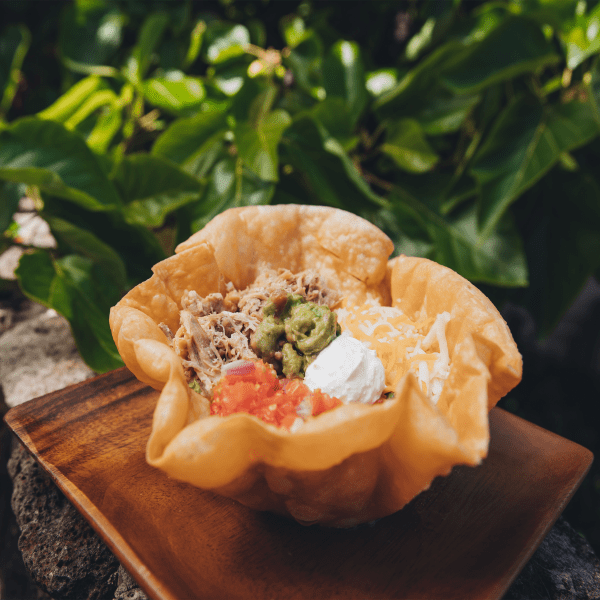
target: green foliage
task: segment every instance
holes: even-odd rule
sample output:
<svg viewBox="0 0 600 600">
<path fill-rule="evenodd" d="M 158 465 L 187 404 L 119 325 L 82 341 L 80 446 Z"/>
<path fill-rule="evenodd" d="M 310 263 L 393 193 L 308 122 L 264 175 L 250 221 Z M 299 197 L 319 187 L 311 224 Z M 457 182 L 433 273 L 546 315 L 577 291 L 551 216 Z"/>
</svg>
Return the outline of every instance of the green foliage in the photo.
<svg viewBox="0 0 600 600">
<path fill-rule="evenodd" d="M 549 332 L 590 274 L 600 271 L 600 180 L 592 160 L 600 142 L 600 11 L 597 3 L 554 0 L 508 0 L 504 2 L 391 2 L 328 4 L 297 2 L 143 3 L 130 0 L 78 0 L 63 6 L 58 36 L 32 21 L 34 30 L 9 20 L 0 33 L 0 224 L 5 246 L 17 238 L 12 218 L 22 194 L 34 197 L 59 246 L 52 250 L 27 249 L 16 274 L 25 294 L 63 314 L 70 322 L 81 354 L 91 367 L 102 373 L 121 364 L 108 328 L 108 310 L 129 289 L 150 275 L 150 267 L 220 212 L 230 207 L 274 203 L 316 203 L 347 209 L 370 220 L 390 234 L 397 252 L 429 257 L 490 288 L 497 303 L 509 299 L 530 307 L 542 332 Z M 31 43 L 41 41 L 55 50 L 62 79 L 54 83 L 53 96 L 39 112 L 19 112 L 19 81 L 33 80 L 26 54 Z"/>
</svg>

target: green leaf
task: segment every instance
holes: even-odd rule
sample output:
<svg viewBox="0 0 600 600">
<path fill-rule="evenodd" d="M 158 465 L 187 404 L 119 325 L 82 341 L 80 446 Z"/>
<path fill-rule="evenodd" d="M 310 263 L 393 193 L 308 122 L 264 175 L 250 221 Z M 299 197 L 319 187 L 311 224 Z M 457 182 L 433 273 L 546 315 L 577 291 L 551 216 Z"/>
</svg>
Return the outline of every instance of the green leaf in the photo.
<svg viewBox="0 0 600 600">
<path fill-rule="evenodd" d="M 154 144 L 151 151 L 152 155 L 169 159 L 197 177 L 203 177 L 207 171 L 204 167 L 208 158 L 212 156 L 216 147 L 218 153 L 223 146 L 223 137 L 228 128 L 225 114 L 222 109 L 198 114 L 194 117 L 177 119 L 161 134 Z M 209 161 L 209 169 L 213 162 Z"/>
<path fill-rule="evenodd" d="M 390 124 L 385 142 L 380 147 L 381 151 L 387 155 L 402 169 L 414 173 L 423 173 L 431 170 L 439 158 L 429 144 L 419 123 L 413 119 L 400 119 Z"/>
<path fill-rule="evenodd" d="M 137 86 L 141 85 L 143 79 L 151 63 L 154 52 L 160 41 L 169 22 L 169 15 L 163 12 L 152 13 L 146 17 L 140 31 L 137 42 L 127 63 L 125 72 L 129 80 L 133 84 Z"/>
<path fill-rule="evenodd" d="M 292 49 L 296 47 L 310 36 L 310 32 L 306 30 L 304 20 L 300 17 L 296 15 L 292 15 L 283 18 L 281 22 L 281 29 L 286 45 Z"/>
<path fill-rule="evenodd" d="M 243 64 L 227 64 L 217 70 L 210 80 L 213 85 L 221 92 L 228 97 L 234 96 L 239 92 L 243 85 L 247 74 L 247 66 Z"/>
<path fill-rule="evenodd" d="M 147 227 L 158 227 L 162 225 L 166 216 L 171 212 L 199 198 L 202 187 L 200 182 L 195 178 L 179 168 L 174 164 L 160 157 L 146 154 L 126 155 L 118 165 L 112 177 L 114 184 L 120 190 L 122 197 L 127 201 L 122 213 L 128 223 L 141 225 Z"/>
<path fill-rule="evenodd" d="M 118 207 L 121 203 L 118 193 L 105 174 L 97 159 L 78 134 L 68 131 L 62 124 L 27 117 L 19 120 L 0 132 L 0 178 L 10 181 L 39 186 L 41 190 L 70 200 L 90 210 L 104 210 Z"/>
<path fill-rule="evenodd" d="M 268 181 L 277 181 L 279 159 L 277 147 L 284 132 L 291 123 L 291 118 L 287 112 L 281 109 L 277 109 L 260 118 L 255 126 L 248 122 L 242 122 L 234 127 L 234 135 L 239 155 L 245 165 L 263 180 Z"/>
<path fill-rule="evenodd" d="M 323 63 L 323 81 L 327 97 L 338 97 L 344 99 L 347 106 L 350 123 L 355 124 L 365 107 L 368 97 L 365 85 L 365 75 L 359 47 L 357 43 L 341 40 L 333 45 Z"/>
<path fill-rule="evenodd" d="M 36 301 L 54 309 L 69 320 L 80 355 L 91 368 L 98 372 L 106 372 L 124 365 L 113 341 L 108 322 L 108 309 L 99 301 L 95 294 L 105 283 L 99 273 L 94 271 L 93 262 L 83 257 L 69 256 L 54 262 L 46 252 L 37 251 L 23 256 L 16 271 L 17 278 L 24 294 Z"/>
<path fill-rule="evenodd" d="M 481 99 L 479 95 L 454 95 L 444 92 L 424 100 L 424 107 L 415 115 L 415 119 L 419 122 L 425 134 L 430 135 L 441 135 L 458 131 L 463 122 L 474 106 L 478 104 Z"/>
<path fill-rule="evenodd" d="M 110 89 L 104 80 L 94 74 L 79 81 L 71 87 L 50 106 L 37 114 L 38 118 L 52 120 L 64 123 L 71 117 L 88 98 L 98 91 Z"/>
<path fill-rule="evenodd" d="M 200 201 L 185 208 L 181 213 L 191 226 L 191 232 L 197 231 L 203 227 L 216 215 L 229 208 L 241 206 L 269 204 L 275 189 L 274 183 L 262 180 L 248 170 L 243 168 L 241 161 L 228 157 L 217 163 L 211 173 L 210 180 Z"/>
<path fill-rule="evenodd" d="M 192 112 L 200 107 L 205 97 L 205 89 L 200 78 L 186 76 L 180 71 L 171 71 L 165 77 L 155 78 L 144 81 L 143 88 L 145 98 L 152 104 L 166 111 L 176 115 Z"/>
<path fill-rule="evenodd" d="M 289 55 L 284 58 L 285 63 L 290 69 L 298 86 L 313 97 L 320 100 L 324 99 L 325 93 L 322 87 L 322 68 L 323 46 L 321 40 L 314 31 L 309 30 L 306 38 L 290 51 Z"/>
<path fill-rule="evenodd" d="M 204 20 L 198 20 L 196 23 L 190 34 L 190 41 L 187 53 L 183 63 L 183 68 L 186 69 L 194 63 L 200 52 L 205 31 L 206 31 L 206 24 Z"/>
<path fill-rule="evenodd" d="M 422 202 L 400 187 L 394 187 L 389 199 L 392 203 L 392 211 L 395 215 L 400 228 L 405 234 L 394 240 L 396 253 L 409 253 L 420 249 L 425 252 L 425 256 L 454 270 L 471 281 L 509 287 L 527 286 L 527 267 L 520 237 L 512 221 L 507 217 L 499 224 L 492 236 L 482 243 L 478 239 L 476 207 L 472 204 L 461 206 L 450 217 L 442 217 Z"/>
<path fill-rule="evenodd" d="M 388 69 L 381 69 L 367 73 L 365 80 L 365 87 L 372 96 L 377 97 L 393 89 L 396 85 L 398 81 L 398 73 L 396 69 L 386 68 Z"/>
<path fill-rule="evenodd" d="M 30 298 L 46 306 L 53 307 L 52 302 L 52 294 L 53 282 L 56 275 L 52 260 L 47 252 L 41 250 L 37 250 L 32 253 L 27 253 L 22 256 L 16 269 L 15 274 L 24 293 Z M 64 315 L 64 308 L 59 312 Z"/>
<path fill-rule="evenodd" d="M 481 186 L 480 238 L 484 239 L 490 234 L 510 204 L 544 175 L 559 159 L 562 154 L 585 144 L 599 134 L 599 127 L 592 109 L 589 104 L 576 101 L 551 107 L 542 107 L 538 102 L 528 98 L 518 98 L 509 105 L 498 118 L 484 143 L 474 158 L 471 171 Z"/>
<path fill-rule="evenodd" d="M 247 47 L 250 43 L 250 34 L 247 28 L 240 24 L 235 24 L 218 21 L 214 21 L 208 25 L 204 38 L 205 46 L 203 54 L 206 61 L 211 64 L 218 64 L 245 53 Z"/>
<path fill-rule="evenodd" d="M 322 101 L 317 103 L 310 109 L 306 113 L 325 128 L 330 134 L 339 140 L 343 144 L 350 144 L 357 139 L 353 134 L 354 126 L 350 116 L 348 106 L 344 99 L 332 96 L 326 98 Z M 297 118 L 304 113 L 300 112 L 297 116 Z"/>
<path fill-rule="evenodd" d="M 469 47 L 463 42 L 456 40 L 450 40 L 416 63 L 414 67 L 407 72 L 393 88 L 379 96 L 374 102 L 373 109 L 382 117 L 397 118 L 398 115 L 407 115 L 417 113 L 422 107 L 424 98 L 433 97 L 442 90 L 441 77 L 469 51 Z"/>
<path fill-rule="evenodd" d="M 104 243 L 116 251 L 126 266 L 128 279 L 126 287 L 132 287 L 150 276 L 152 266 L 167 257 L 155 235 L 145 227 L 127 223 L 121 211 L 99 212 L 91 212 L 69 202 L 53 196 L 45 196 L 44 201 L 44 208 L 41 216 L 49 221 L 52 217 L 62 219 L 93 234 Z"/>
<path fill-rule="evenodd" d="M 20 199 L 25 195 L 25 186 L 21 184 L 9 182 L 0 182 L 0 234 L 4 233 L 12 222 L 12 218 L 18 207 Z"/>
<path fill-rule="evenodd" d="M 476 91 L 497 82 L 511 79 L 523 73 L 535 72 L 546 66 L 559 62 L 560 58 L 556 53 L 552 45 L 544 36 L 538 24 L 529 19 L 521 17 L 510 17 L 478 43 L 472 45 L 466 56 L 445 73 L 443 79 L 450 87 L 459 92 Z"/>
<path fill-rule="evenodd" d="M 246 78 L 242 87 L 233 99 L 231 105 L 230 115 L 239 123 L 246 121 L 256 124 L 262 118 L 270 111 L 277 97 L 278 89 L 269 79 L 261 77 L 254 78 Z"/>
<path fill-rule="evenodd" d="M 65 127 L 72 130 L 74 129 L 84 121 L 92 114 L 104 106 L 116 104 L 118 99 L 115 93 L 111 89 L 101 90 L 95 92 L 86 99 L 83 103 L 64 123 Z"/>
<path fill-rule="evenodd" d="M 96 124 L 86 139 L 88 146 L 98 154 L 102 154 L 106 152 L 111 142 L 120 130 L 123 123 L 122 110 L 117 104 L 104 109 L 99 116 Z"/>
<path fill-rule="evenodd" d="M 11 106 L 18 87 L 21 67 L 30 45 L 31 39 L 31 35 L 28 29 L 23 25 L 10 25 L 2 31 L 0 38 L 0 116 L 7 113 Z"/>
<path fill-rule="evenodd" d="M 373 193 L 339 143 L 311 118 L 302 114 L 295 120 L 282 139 L 281 152 L 281 162 L 285 164 L 284 171 L 290 172 L 285 178 L 286 196 L 302 197 L 303 202 L 327 205 L 348 210 L 358 214 L 380 203 L 381 199 Z"/>
<path fill-rule="evenodd" d="M 600 51 L 600 5 L 598 5 L 588 14 L 579 15 L 570 22 L 565 23 L 561 38 L 566 50 L 567 68 L 574 69 L 586 59 Z"/>
<path fill-rule="evenodd" d="M 101 3 L 85 3 L 78 2 L 67 5 L 60 28 L 59 45 L 59 50 L 63 63 L 71 70 L 82 73 L 113 74 L 115 70 L 110 68 L 106 71 L 95 68 L 109 65 L 110 61 L 121 45 L 123 29 L 126 19 L 125 15 L 115 8 L 107 4 Z"/>
<path fill-rule="evenodd" d="M 115 250 L 103 242 L 92 233 L 60 218 L 51 217 L 47 219 L 53 236 L 62 243 L 66 244 L 79 254 L 86 257 L 103 270 L 106 277 L 114 282 L 119 289 L 125 290 L 127 281 L 125 265 Z"/>
</svg>

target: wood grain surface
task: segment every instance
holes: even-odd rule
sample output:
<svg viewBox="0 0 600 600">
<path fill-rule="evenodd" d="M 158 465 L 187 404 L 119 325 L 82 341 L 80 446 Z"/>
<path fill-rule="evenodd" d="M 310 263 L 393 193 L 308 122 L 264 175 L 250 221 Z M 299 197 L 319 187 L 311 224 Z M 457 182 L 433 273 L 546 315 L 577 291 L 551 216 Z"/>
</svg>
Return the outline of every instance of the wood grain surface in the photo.
<svg viewBox="0 0 600 600">
<path fill-rule="evenodd" d="M 144 454 L 158 393 L 139 382 L 124 368 L 12 408 L 4 419 L 143 587 L 154 600 L 221 599 L 336 599 L 351 600 L 500 598 L 545 536 L 587 473 L 593 458 L 588 450 L 497 408 L 490 413 L 491 441 L 489 456 L 479 468 L 456 467 L 449 477 L 436 479 L 431 487 L 399 512 L 374 523 L 347 530 L 307 527 L 271 514 L 255 512 L 227 499 L 176 481 L 147 465 Z"/>
</svg>

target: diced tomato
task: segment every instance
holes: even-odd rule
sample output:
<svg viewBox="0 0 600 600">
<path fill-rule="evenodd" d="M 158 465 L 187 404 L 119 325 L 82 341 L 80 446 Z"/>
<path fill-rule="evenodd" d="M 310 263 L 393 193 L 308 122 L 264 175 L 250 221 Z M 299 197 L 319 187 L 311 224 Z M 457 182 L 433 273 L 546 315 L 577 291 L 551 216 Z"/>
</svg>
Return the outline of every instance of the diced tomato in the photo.
<svg viewBox="0 0 600 600">
<path fill-rule="evenodd" d="M 343 404 L 338 398 L 332 397 L 324 393 L 320 390 L 316 390 L 312 395 L 313 406 L 312 413 L 313 416 L 319 415 L 323 412 L 330 410 L 339 406 Z"/>
<path fill-rule="evenodd" d="M 317 390 L 313 392 L 299 379 L 278 379 L 272 367 L 260 361 L 233 369 L 220 379 L 214 389 L 211 414 L 225 416 L 239 412 L 243 412 L 254 415 L 271 424 L 289 429 L 297 417 L 297 406 L 306 398 L 311 400 L 314 416 L 341 405 L 341 401 Z"/>
</svg>

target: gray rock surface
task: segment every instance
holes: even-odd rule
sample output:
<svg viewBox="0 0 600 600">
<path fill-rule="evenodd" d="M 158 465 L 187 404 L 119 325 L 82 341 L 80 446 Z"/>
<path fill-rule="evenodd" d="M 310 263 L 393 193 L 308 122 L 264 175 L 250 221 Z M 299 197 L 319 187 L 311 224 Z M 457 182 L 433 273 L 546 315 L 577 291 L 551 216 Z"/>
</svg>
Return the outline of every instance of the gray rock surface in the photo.
<svg viewBox="0 0 600 600">
<path fill-rule="evenodd" d="M 0 377 L 6 404 L 11 407 L 50 392 L 84 380 L 96 374 L 84 363 L 78 352 L 66 320 L 52 310 L 44 310 L 31 318 L 14 325 L 0 337 Z"/>
<path fill-rule="evenodd" d="M 545 539 L 505 596 L 505 600 L 531 600 L 549 598 L 556 600 L 590 600 L 600 598 L 600 563 L 587 541 L 574 530 L 564 519 L 560 518 Z"/>
<path fill-rule="evenodd" d="M 9 429 L 0 421 L 0 600 L 102 600 L 147 600 L 146 596 L 79 513 L 68 501 L 25 449 L 13 439 L 11 455 Z M 44 307 L 30 301 L 18 295 L 0 299 L 0 417 L 12 406 L 95 375 L 80 358 L 66 321 Z"/>
<path fill-rule="evenodd" d="M 28 452 L 22 446 L 16 445 L 8 464 L 8 470 L 13 482 L 12 508 L 21 532 L 19 546 L 25 564 L 37 584 L 53 598 L 69 600 L 73 599 L 106 600 L 113 598 L 117 585 L 117 571 L 119 563 L 75 508 L 67 500 Z"/>
<path fill-rule="evenodd" d="M 148 600 L 147 596 L 140 588 L 137 583 L 125 569 L 120 565 L 118 572 L 118 586 L 116 590 L 114 600 Z"/>
</svg>

